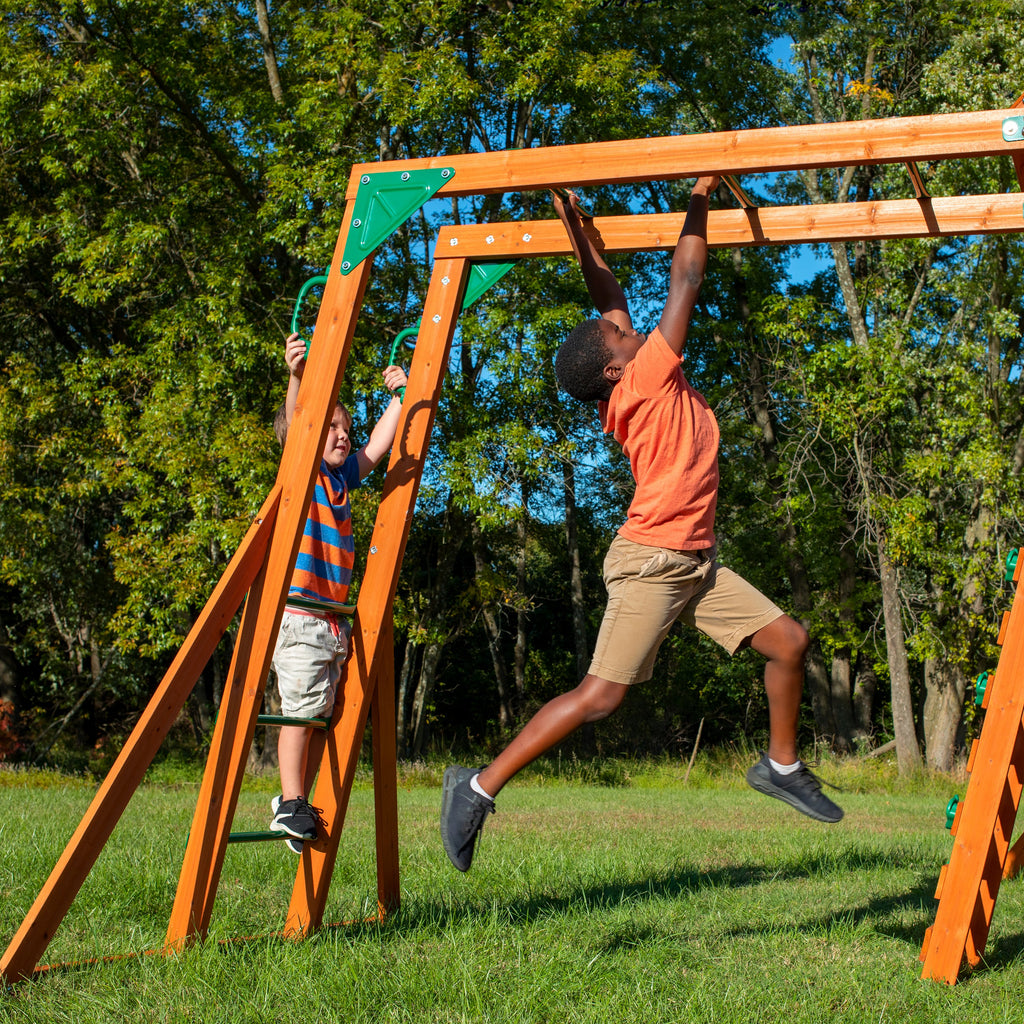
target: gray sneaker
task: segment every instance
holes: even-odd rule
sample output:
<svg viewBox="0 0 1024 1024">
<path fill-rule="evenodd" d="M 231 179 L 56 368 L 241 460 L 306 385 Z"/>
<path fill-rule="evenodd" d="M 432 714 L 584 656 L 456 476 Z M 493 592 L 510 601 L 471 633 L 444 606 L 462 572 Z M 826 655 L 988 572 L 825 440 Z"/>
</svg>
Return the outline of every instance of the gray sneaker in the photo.
<svg viewBox="0 0 1024 1024">
<path fill-rule="evenodd" d="M 788 775 L 781 775 L 773 770 L 766 753 L 762 753 L 760 760 L 747 771 L 746 776 L 748 784 L 757 791 L 784 801 L 800 812 L 822 822 L 835 823 L 842 819 L 844 811 L 822 793 L 821 782 L 803 763 L 798 770 Z"/>
<path fill-rule="evenodd" d="M 445 851 L 455 867 L 462 872 L 468 871 L 472 861 L 476 840 L 488 815 L 496 812 L 494 802 L 476 792 L 470 785 L 470 780 L 482 770 L 453 765 L 444 772 L 440 826 L 441 836 Z"/>
</svg>

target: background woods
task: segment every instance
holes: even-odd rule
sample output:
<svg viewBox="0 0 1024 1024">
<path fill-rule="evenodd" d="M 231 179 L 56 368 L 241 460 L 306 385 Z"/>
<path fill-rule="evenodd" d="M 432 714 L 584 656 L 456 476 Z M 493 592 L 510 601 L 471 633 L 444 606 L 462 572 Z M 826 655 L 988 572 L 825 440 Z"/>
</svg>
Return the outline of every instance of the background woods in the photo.
<svg viewBox="0 0 1024 1024">
<path fill-rule="evenodd" d="M 234 4 L 40 3 L 31 9 L 3 0 L 0 45 L 0 346 L 0 759 L 64 759 L 85 767 L 88 752 L 116 746 L 211 590 L 274 477 L 278 453 L 270 425 L 287 379 L 280 351 L 300 285 L 328 264 L 342 215 L 341 197 L 352 162 L 694 132 L 1004 107 L 1024 88 L 1021 3 L 877 2 L 654 4 L 584 0 Z M 950 766 L 970 725 L 970 679 L 993 662 L 1004 555 L 1022 538 L 1021 237 L 1007 236 L 833 245 L 814 253 L 761 248 L 715 252 L 688 348 L 688 375 L 715 407 L 723 431 L 720 555 L 804 621 L 812 635 L 805 740 L 848 752 L 895 739 L 901 769 Z M 556 393 L 550 359 L 566 328 L 590 310 L 577 268 L 558 260 L 519 264 L 462 317 L 395 607 L 400 749 L 408 757 L 442 746 L 485 746 L 584 671 L 603 602 L 600 561 L 632 493 L 627 464 L 599 434 L 593 414 Z M 765 726 L 759 667 L 749 655 L 729 660 L 699 636 L 677 632 L 667 642 L 653 682 L 631 694 L 626 712 L 575 741 L 589 749 L 687 753 L 704 718 L 703 742 L 757 741 Z M 437 224 L 553 217 L 548 195 L 523 193 L 431 202 L 390 239 L 378 257 L 342 394 L 365 425 L 384 408 L 379 376 L 397 333 L 417 323 Z M 743 183 L 764 202 L 856 202 L 913 195 L 905 170 L 899 165 L 796 174 Z M 1008 158 L 921 168 L 933 195 L 1019 190 Z M 682 210 L 688 182 L 589 190 L 586 203 L 601 213 Z M 650 316 L 661 308 L 667 257 L 657 255 L 619 258 L 614 267 Z M 203 743 L 215 713 L 229 636 L 180 724 L 183 741 Z M 368 536 L 381 481 L 376 479 L 353 500 L 357 535 Z"/>
</svg>

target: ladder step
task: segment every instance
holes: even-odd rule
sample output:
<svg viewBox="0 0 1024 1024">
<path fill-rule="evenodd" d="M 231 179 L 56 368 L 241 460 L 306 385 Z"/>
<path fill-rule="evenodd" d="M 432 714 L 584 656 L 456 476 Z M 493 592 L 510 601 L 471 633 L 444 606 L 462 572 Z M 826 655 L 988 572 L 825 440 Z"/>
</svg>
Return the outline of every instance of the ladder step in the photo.
<svg viewBox="0 0 1024 1024">
<path fill-rule="evenodd" d="M 254 831 L 230 833 L 228 837 L 228 843 L 241 843 L 270 841 L 292 839 L 297 838 L 284 832 L 278 831 L 267 830 L 265 831 Z"/>
<path fill-rule="evenodd" d="M 260 714 L 257 718 L 257 723 L 264 725 L 291 726 L 301 726 L 319 729 L 327 729 L 330 723 L 329 719 L 319 718 L 297 718 L 278 715 Z"/>
<path fill-rule="evenodd" d="M 286 600 L 287 605 L 318 612 L 339 615 L 346 617 L 352 617 L 355 612 L 355 605 L 345 605 L 327 601 L 322 601 L 290 595 Z"/>
</svg>

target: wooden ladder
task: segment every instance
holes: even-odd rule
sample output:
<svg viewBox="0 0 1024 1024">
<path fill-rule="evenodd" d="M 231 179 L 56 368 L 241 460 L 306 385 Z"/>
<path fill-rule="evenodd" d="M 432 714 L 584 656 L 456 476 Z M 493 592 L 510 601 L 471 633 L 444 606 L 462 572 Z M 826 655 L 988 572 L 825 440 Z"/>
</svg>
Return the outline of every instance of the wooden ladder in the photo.
<svg viewBox="0 0 1024 1024">
<path fill-rule="evenodd" d="M 967 766 L 970 777 L 965 798 L 958 803 L 951 826 L 954 843 L 949 862 L 941 869 L 935 895 L 939 902 L 934 923 L 926 932 L 920 956 L 923 966 L 922 977 L 954 984 L 964 961 L 975 967 L 982 959 L 1024 782 L 1024 602 L 1020 581 L 1024 559 L 1011 557 L 1008 577 L 1016 586 L 1010 610 L 1003 616 L 998 639 L 1002 649 L 994 676 L 989 674 L 982 705 L 986 710 L 981 733 L 972 746 Z"/>
</svg>

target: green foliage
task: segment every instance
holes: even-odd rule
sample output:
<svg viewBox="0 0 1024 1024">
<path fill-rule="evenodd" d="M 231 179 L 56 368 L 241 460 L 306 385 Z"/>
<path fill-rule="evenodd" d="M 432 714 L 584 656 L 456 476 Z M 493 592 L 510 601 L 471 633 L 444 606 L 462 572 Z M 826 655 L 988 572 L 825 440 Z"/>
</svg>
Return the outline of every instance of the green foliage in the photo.
<svg viewBox="0 0 1024 1024">
<path fill-rule="evenodd" d="M 16 669 L 13 691 L 28 757 L 90 750 L 138 711 L 213 587 L 275 477 L 278 454 L 269 426 L 286 384 L 280 349 L 300 283 L 328 265 L 344 210 L 344 187 L 353 162 L 1004 105 L 1006 84 L 1020 79 L 1019 3 L 932 5 L 843 0 L 809 5 L 720 3 L 712 19 L 698 6 L 605 3 L 287 2 L 271 10 L 267 36 L 254 6 L 48 1 L 29 9 L 1 0 L 5 33 L 0 43 L 0 295 L 5 323 L 0 410 L 0 649 Z M 992 655 L 990 621 L 1002 598 L 994 569 L 1024 522 L 1019 472 L 1022 260 L 1015 236 L 869 243 L 831 255 L 847 264 L 852 292 L 825 270 L 806 285 L 787 285 L 785 251 L 715 252 L 687 346 L 687 375 L 715 406 L 723 437 L 718 527 L 721 557 L 808 624 L 826 670 L 845 659 L 879 667 L 882 688 L 862 742 L 883 725 L 887 664 L 875 567 L 880 542 L 901 574 L 901 606 L 915 679 L 943 663 L 960 673 Z M 566 523 L 566 465 L 572 465 L 579 545 L 582 626 L 592 643 L 604 601 L 600 561 L 633 491 L 627 464 L 585 408 L 556 393 L 550 362 L 563 334 L 590 309 L 577 268 L 554 260 L 524 262 L 480 299 L 459 324 L 396 604 L 396 641 L 415 690 L 427 649 L 438 646 L 437 675 L 424 699 L 436 746 L 496 743 L 533 708 L 576 681 L 576 641 Z M 674 634 L 632 712 L 578 738 L 579 750 L 686 749 L 702 716 L 710 743 L 764 733 L 761 669 L 748 655 L 731 661 L 699 637 Z M 341 393 L 365 431 L 384 408 L 378 377 L 393 337 L 420 317 L 436 225 L 552 217 L 546 195 L 525 193 L 431 202 L 379 251 Z M 865 200 L 908 195 L 904 168 L 891 165 L 743 183 L 760 201 Z M 922 168 L 935 195 L 1017 188 L 1011 161 L 974 160 Z M 585 199 L 600 214 L 682 209 L 688 182 L 594 188 Z M 656 322 L 665 289 L 666 255 L 612 258 L 640 319 Z M 380 490 L 376 478 L 352 500 L 361 561 Z M 208 725 L 229 643 L 205 675 L 190 714 Z M 511 679 L 505 708 L 496 696 L 496 665 Z M 863 338 L 847 318 L 853 298 L 862 310 Z M 777 60 L 789 39 L 795 63 Z"/>
</svg>

